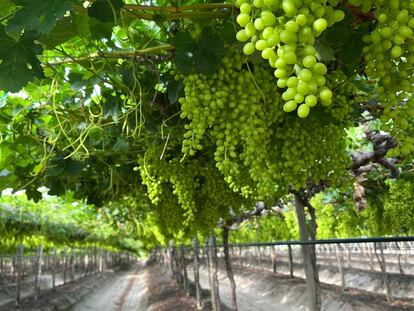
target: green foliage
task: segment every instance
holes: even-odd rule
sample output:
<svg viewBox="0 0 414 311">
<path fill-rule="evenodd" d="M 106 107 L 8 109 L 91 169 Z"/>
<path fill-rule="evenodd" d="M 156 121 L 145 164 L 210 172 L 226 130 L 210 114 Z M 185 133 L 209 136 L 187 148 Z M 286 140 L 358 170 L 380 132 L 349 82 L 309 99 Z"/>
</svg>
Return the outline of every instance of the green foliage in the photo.
<svg viewBox="0 0 414 311">
<path fill-rule="evenodd" d="M 26 32 L 17 40 L 6 34 L 5 30 L 0 24 L 0 73 L 0 88 L 7 91 L 18 91 L 30 81 L 31 81 L 35 78 L 44 78 L 43 70 L 39 61 L 36 56 L 42 53 L 42 47 L 34 42 L 37 37 L 37 32 Z"/>
<path fill-rule="evenodd" d="M 19 6 L 19 10 L 14 15 L 7 23 L 7 32 L 17 32 L 34 30 L 40 33 L 47 33 L 55 26 L 57 21 L 63 17 L 66 12 L 71 10 L 76 0 L 44 0 L 40 1 L 22 0 L 12 0 Z"/>
<path fill-rule="evenodd" d="M 123 5 L 123 1 L 121 0 L 97 0 L 92 3 L 92 4 L 88 9 L 88 13 L 90 17 L 93 17 L 103 22 L 115 22 L 117 19 L 118 14 L 119 16 L 119 12 Z"/>
<path fill-rule="evenodd" d="M 414 208 L 412 203 L 414 198 L 414 187 L 413 180 L 399 179 L 401 180 L 391 180 L 388 182 L 389 186 L 389 192 L 385 195 L 384 204 L 384 217 L 387 221 L 388 229 L 393 235 L 412 235 L 414 232 Z"/>
<path fill-rule="evenodd" d="M 296 238 L 296 236 L 292 236 L 287 224 L 283 215 L 265 215 L 267 216 L 260 217 L 244 223 L 236 230 L 231 232 L 230 236 L 230 240 L 232 243 L 255 242 L 261 242 L 282 241 L 291 240 Z"/>
<path fill-rule="evenodd" d="M 370 129 L 388 131 L 398 139 L 399 146 L 387 155 L 398 156 L 398 168 L 411 171 L 414 147 L 413 54 L 414 5 L 409 1 L 273 1 L 236 2 L 241 14 L 228 3 L 181 2 L 157 1 L 145 9 L 129 1 L 113 0 L 90 1 L 87 9 L 83 0 L 7 1 L 0 6 L 0 188 L 25 189 L 28 198 L 42 202 L 39 186 L 47 186 L 52 194 L 62 196 L 73 190 L 76 198 L 94 204 L 107 219 L 111 229 L 101 234 L 107 239 L 117 232 L 128 232 L 133 239 L 142 238 L 148 247 L 157 243 L 166 244 L 171 237 L 185 243 L 193 235 L 207 235 L 219 219 L 232 217 L 250 209 L 259 198 L 270 205 L 294 191 L 306 189 L 309 184 L 324 184 L 336 190 L 316 198 L 314 203 L 319 221 L 319 237 L 400 234 L 409 234 L 413 219 L 404 215 L 410 214 L 410 180 L 383 183 L 387 173 L 377 167 L 366 178 L 368 208 L 358 214 L 353 206 L 350 172 L 351 153 L 373 151 L 363 132 L 368 120 Z M 298 233 L 294 212 L 291 208 L 281 215 L 264 219 L 241 228 L 243 239 L 297 239 Z M 68 236 L 90 235 L 93 228 L 85 227 L 77 221 L 61 227 L 44 223 L 29 212 L 25 239 L 30 231 L 64 240 Z M 8 226 L 21 229 L 20 217 L 8 219 Z M 253 233 L 256 225 L 263 229 Z"/>
<path fill-rule="evenodd" d="M 99 245 L 103 247 L 110 247 L 138 252 L 143 246 L 138 243 L 133 242 L 128 239 L 127 232 L 112 227 L 108 217 L 97 213 L 94 207 L 81 202 L 71 200 L 69 195 L 66 199 L 55 197 L 44 198 L 37 203 L 27 200 L 24 194 L 14 195 L 2 196 L 0 202 L 0 231 L 3 240 L 9 240 L 9 247 L 11 238 L 14 242 L 14 247 L 20 242 L 25 241 L 27 247 L 32 245 L 28 243 L 30 237 L 36 236 L 42 239 L 46 242 L 59 246 L 64 245 Z"/>
<path fill-rule="evenodd" d="M 215 72 L 225 51 L 224 45 L 223 41 L 215 29 L 211 27 L 205 27 L 202 31 L 199 39 L 195 39 L 192 37 L 190 32 L 180 32 L 169 41 L 177 48 L 173 62 L 179 71 L 184 74 L 199 73 L 209 75 Z"/>
</svg>

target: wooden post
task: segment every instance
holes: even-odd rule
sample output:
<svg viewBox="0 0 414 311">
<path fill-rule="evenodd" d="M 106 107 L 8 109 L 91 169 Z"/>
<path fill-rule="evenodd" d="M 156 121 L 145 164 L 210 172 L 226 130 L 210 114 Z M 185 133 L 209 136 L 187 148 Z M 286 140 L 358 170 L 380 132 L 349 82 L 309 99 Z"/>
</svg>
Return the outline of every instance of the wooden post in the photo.
<svg viewBox="0 0 414 311">
<path fill-rule="evenodd" d="M 55 290 L 56 284 L 56 277 L 57 259 L 57 250 L 55 247 L 53 252 L 52 269 L 52 289 Z"/>
<path fill-rule="evenodd" d="M 171 276 L 174 276 L 173 260 L 172 253 L 172 242 L 170 241 L 168 249 L 168 254 L 167 252 L 168 258 L 168 269 Z"/>
<path fill-rule="evenodd" d="M 292 249 L 290 244 L 288 244 L 288 256 L 289 262 L 288 260 L 289 268 L 289 273 L 291 278 L 295 277 L 294 276 L 293 269 L 293 262 Z"/>
<path fill-rule="evenodd" d="M 42 246 L 39 246 L 37 249 L 36 261 L 35 272 L 36 270 L 35 279 L 35 290 L 34 299 L 35 301 L 38 300 L 40 293 L 40 281 L 42 270 L 42 256 L 43 250 Z"/>
<path fill-rule="evenodd" d="M 240 269 L 244 268 L 243 267 L 243 263 L 242 252 L 242 248 L 240 245 L 238 248 L 238 252 L 240 263 Z"/>
<path fill-rule="evenodd" d="M 23 260 L 24 248 L 23 244 L 20 244 L 18 248 L 18 252 L 16 258 L 17 281 L 16 292 L 16 306 L 20 307 L 21 297 L 21 284 L 23 272 Z"/>
<path fill-rule="evenodd" d="M 63 252 L 63 284 L 66 284 L 67 280 L 67 252 L 66 247 L 64 247 Z"/>
<path fill-rule="evenodd" d="M 210 239 L 211 238 L 207 237 L 205 243 L 205 247 L 206 261 L 208 272 L 208 278 L 210 289 L 210 297 L 212 305 L 212 309 L 214 305 L 214 297 L 213 299 L 214 292 L 213 288 L 212 271 L 211 267 L 212 265 L 210 258 Z"/>
<path fill-rule="evenodd" d="M 96 273 L 98 270 L 98 261 L 97 252 L 97 248 L 95 245 L 93 248 L 93 256 L 94 260 L 93 273 Z M 128 255 L 128 264 L 129 262 L 129 253 Z"/>
<path fill-rule="evenodd" d="M 272 267 L 273 273 L 276 273 L 277 271 L 277 257 L 276 246 L 270 246 L 271 248 L 271 253 Z"/>
<path fill-rule="evenodd" d="M 321 302 L 320 287 L 318 273 L 316 263 L 316 255 L 314 249 L 309 245 L 302 245 L 302 250 L 303 260 L 306 278 L 306 283 L 308 295 L 308 299 L 310 311 L 321 311 Z M 308 241 L 309 237 L 306 220 L 305 212 L 304 207 L 304 203 L 301 198 L 299 194 L 295 194 L 295 207 L 299 226 L 300 240 L 303 241 Z"/>
<path fill-rule="evenodd" d="M 383 277 L 384 287 L 385 285 L 386 297 L 389 303 L 392 301 L 392 293 L 388 278 L 388 276 L 386 268 L 386 263 L 383 251 L 382 243 L 374 243 L 375 254 L 377 258 L 381 271 Z M 380 254 L 376 253 L 378 248 L 380 250 Z"/>
<path fill-rule="evenodd" d="M 338 268 L 341 278 L 341 294 L 343 295 L 346 289 L 345 275 L 344 270 L 344 264 L 343 257 L 340 244 L 339 243 L 335 245 L 335 249 L 337 260 Z"/>
<path fill-rule="evenodd" d="M 194 276 L 194 280 L 196 292 L 197 309 L 200 310 L 203 308 L 202 297 L 202 293 L 200 284 L 199 279 L 200 281 L 199 272 L 199 249 L 198 238 L 194 237 L 192 242 L 193 246 Z"/>
<path fill-rule="evenodd" d="M 72 246 L 71 249 L 71 250 L 69 262 L 69 273 L 70 281 L 73 281 L 75 277 L 74 274 L 74 263 L 75 265 L 74 250 Z"/>
<path fill-rule="evenodd" d="M 17 277 L 17 257 L 18 255 L 17 254 L 13 256 L 12 261 L 12 282 L 15 282 Z"/>
<path fill-rule="evenodd" d="M 184 246 L 181 246 L 180 250 L 181 256 L 180 257 L 182 271 L 183 285 L 184 289 L 188 294 L 190 293 L 189 286 L 187 271 L 187 261 L 186 259 Z"/>
<path fill-rule="evenodd" d="M 212 285 L 211 289 L 212 297 L 211 295 L 212 301 L 212 310 L 215 311 L 220 311 L 219 287 L 219 286 L 217 274 L 218 272 L 218 264 L 217 255 L 216 240 L 214 235 L 213 233 L 210 237 L 209 250 L 209 260 L 212 266 Z"/>
<path fill-rule="evenodd" d="M 262 264 L 262 255 L 261 248 L 259 245 L 257 248 L 258 262 L 260 268 Z"/>
<path fill-rule="evenodd" d="M 88 273 L 88 254 L 87 250 L 84 250 L 85 254 L 84 252 L 84 261 L 83 259 L 84 267 L 84 277 L 87 277 Z"/>
<path fill-rule="evenodd" d="M 4 271 L 4 260 L 3 256 L 0 256 L 0 279 L 3 279 Z"/>
<path fill-rule="evenodd" d="M 233 311 L 237 311 L 238 309 L 237 305 L 236 286 L 230 260 L 228 245 L 229 235 L 229 231 L 228 227 L 224 226 L 222 230 L 223 243 L 224 251 L 224 259 L 226 268 L 227 276 L 229 280 L 231 289 L 232 305 L 232 309 Z"/>
</svg>

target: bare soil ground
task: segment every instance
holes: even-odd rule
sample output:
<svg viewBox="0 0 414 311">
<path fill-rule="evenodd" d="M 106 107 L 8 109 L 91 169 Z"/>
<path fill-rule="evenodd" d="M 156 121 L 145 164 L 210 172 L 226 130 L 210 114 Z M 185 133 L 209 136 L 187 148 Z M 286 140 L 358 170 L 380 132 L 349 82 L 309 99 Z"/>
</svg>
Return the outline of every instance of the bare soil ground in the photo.
<svg viewBox="0 0 414 311">
<path fill-rule="evenodd" d="M 179 287 L 173 279 L 159 265 L 148 265 L 140 264 L 120 270 L 105 272 L 58 287 L 55 291 L 44 291 L 39 301 L 35 303 L 29 298 L 25 299 L 20 309 L 16 309 L 14 304 L 0 307 L 0 311 L 22 310 L 27 311 L 52 311 L 61 310 L 84 311 L 138 311 L 142 310 L 155 311 L 184 311 L 197 310 L 196 299 Z M 243 269 L 235 268 L 235 276 L 237 287 L 237 295 L 240 311 L 266 311 L 270 310 L 279 311 L 305 311 L 307 298 L 305 285 L 303 280 L 298 278 L 290 278 L 286 276 L 244 267 Z M 391 304 L 387 302 L 383 296 L 353 290 L 341 295 L 340 288 L 329 285 L 322 285 L 323 311 L 414 311 L 414 305 L 403 301 L 396 301 Z M 223 269 L 219 270 L 220 296 L 223 311 L 230 310 L 231 302 L 231 295 L 229 283 Z M 206 269 L 202 267 L 200 272 L 203 295 L 204 310 L 210 310 L 209 301 L 209 286 Z M 188 265 L 188 274 L 191 279 L 193 274 L 192 268 Z M 189 292 L 194 295 L 194 286 L 190 285 Z"/>
<path fill-rule="evenodd" d="M 179 288 L 175 281 L 168 275 L 164 274 L 156 265 L 149 267 L 147 272 L 148 276 L 147 280 L 148 282 L 148 292 L 150 293 L 148 299 L 148 311 L 188 311 L 197 310 L 197 304 L 195 299 L 187 294 L 184 290 Z"/>
<path fill-rule="evenodd" d="M 269 310 L 282 311 L 305 311 L 307 303 L 306 287 L 303 280 L 298 278 L 290 278 L 284 275 L 270 273 L 266 271 L 246 267 L 242 269 L 234 268 L 238 303 L 240 311 L 265 311 Z M 340 288 L 336 286 L 322 284 L 322 310 L 327 311 L 401 311 L 414 310 L 414 301 L 409 302 L 400 300 L 392 303 L 388 303 L 383 295 L 378 295 L 356 290 L 348 291 L 343 295 L 341 295 Z M 231 293 L 229 283 L 223 268 L 219 272 L 219 280 L 220 298 L 225 305 L 231 307 Z M 209 288 L 208 277 L 208 273 L 204 267 L 200 270 L 201 282 L 202 288 Z"/>
</svg>

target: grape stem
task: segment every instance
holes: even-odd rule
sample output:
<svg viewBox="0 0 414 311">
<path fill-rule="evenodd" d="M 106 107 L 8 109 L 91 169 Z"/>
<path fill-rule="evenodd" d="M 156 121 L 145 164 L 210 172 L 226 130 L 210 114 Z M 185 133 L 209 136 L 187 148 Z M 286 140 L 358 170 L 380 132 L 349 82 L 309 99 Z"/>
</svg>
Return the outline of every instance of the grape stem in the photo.
<svg viewBox="0 0 414 311">
<path fill-rule="evenodd" d="M 346 7 L 350 10 L 352 14 L 355 18 L 355 23 L 363 23 L 367 21 L 371 21 L 375 19 L 375 18 L 372 12 L 369 12 L 365 13 L 358 7 L 352 5 L 347 2 L 349 1 L 344 1 L 343 0 L 342 5 Z"/>
<path fill-rule="evenodd" d="M 176 48 L 172 45 L 168 44 L 163 44 L 165 45 L 161 45 L 147 48 L 133 51 L 126 50 L 122 51 L 100 52 L 93 53 L 89 55 L 76 58 L 71 58 L 67 59 L 57 62 L 50 63 L 48 64 L 54 66 L 58 65 L 76 62 L 86 61 L 101 58 L 127 59 L 136 58 L 136 57 L 150 54 L 154 54 L 162 52 L 174 50 Z"/>
<path fill-rule="evenodd" d="M 202 10 L 226 9 L 236 9 L 233 3 L 206 3 L 202 4 L 198 4 L 173 7 L 150 6 L 144 5 L 124 5 L 123 8 L 125 10 L 146 11 L 165 12 L 176 13 L 185 11 Z"/>
<path fill-rule="evenodd" d="M 153 20 L 151 21 L 160 20 L 176 20 L 184 18 L 225 18 L 232 14 L 230 12 L 203 12 L 205 11 L 197 12 L 190 12 L 170 13 L 166 14 L 156 13 L 139 13 L 132 11 L 128 11 L 128 13 L 133 15 L 138 18 L 146 20 Z"/>
</svg>

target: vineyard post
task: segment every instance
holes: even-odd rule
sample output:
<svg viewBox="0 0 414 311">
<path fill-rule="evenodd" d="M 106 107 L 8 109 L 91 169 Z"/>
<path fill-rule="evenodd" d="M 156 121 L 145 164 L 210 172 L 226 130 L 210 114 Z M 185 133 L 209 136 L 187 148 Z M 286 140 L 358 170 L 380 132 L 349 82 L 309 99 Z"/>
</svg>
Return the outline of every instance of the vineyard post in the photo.
<svg viewBox="0 0 414 311">
<path fill-rule="evenodd" d="M 271 247 L 271 251 L 272 251 L 271 255 L 272 263 L 272 269 L 275 274 L 277 271 L 277 255 L 276 246 Z"/>
<path fill-rule="evenodd" d="M 169 260 L 168 251 L 165 247 L 165 249 L 160 250 L 163 260 L 163 265 L 164 271 L 170 272 L 169 271 Z"/>
<path fill-rule="evenodd" d="M 63 249 L 63 284 L 66 284 L 67 278 L 67 252 L 66 245 Z"/>
<path fill-rule="evenodd" d="M 180 251 L 180 261 L 182 273 L 183 285 L 185 292 L 189 294 L 190 290 L 189 289 L 189 284 L 187 272 L 187 261 L 184 246 L 181 246 Z"/>
<path fill-rule="evenodd" d="M 242 248 L 240 245 L 238 248 L 238 255 L 239 257 L 240 269 L 244 268 L 243 267 Z"/>
<path fill-rule="evenodd" d="M 94 260 L 93 273 L 96 273 L 98 270 L 98 259 L 97 248 L 95 245 L 93 248 L 93 256 Z M 128 255 L 128 263 L 129 261 L 129 253 Z"/>
<path fill-rule="evenodd" d="M 87 277 L 88 269 L 88 254 L 86 250 L 84 250 L 84 257 L 83 255 L 84 259 L 83 261 L 84 267 L 84 277 Z"/>
<path fill-rule="evenodd" d="M 208 278 L 210 289 L 210 295 L 212 307 L 213 309 L 214 303 L 214 299 L 213 297 L 214 293 L 213 288 L 212 273 L 211 269 L 210 252 L 210 239 L 208 236 L 205 241 L 205 252 L 204 252 L 206 255 L 206 262 L 208 274 Z"/>
<path fill-rule="evenodd" d="M 214 233 L 212 233 L 210 237 L 209 249 L 209 253 L 210 257 L 209 259 L 212 265 L 213 270 L 212 273 L 212 293 L 213 293 L 212 297 L 213 311 L 220 311 L 219 285 L 218 280 L 218 263 L 217 252 L 216 239 Z"/>
<path fill-rule="evenodd" d="M 305 271 L 309 305 L 310 311 L 321 311 L 321 302 L 320 287 L 317 268 L 316 263 L 316 258 L 314 250 L 311 245 L 302 245 L 302 249 L 303 261 Z M 301 241 L 308 241 L 309 237 L 306 220 L 305 211 L 305 206 L 303 200 L 299 194 L 295 194 L 295 207 L 298 221 L 300 238 Z"/>
<path fill-rule="evenodd" d="M 374 243 L 375 253 L 378 262 L 381 270 L 382 275 L 386 293 L 386 297 L 388 301 L 388 302 L 392 302 L 392 293 L 390 285 L 386 268 L 386 263 L 384 255 L 382 243 Z M 379 249 L 380 253 L 380 254 L 377 253 L 377 249 Z"/>
<path fill-rule="evenodd" d="M 183 282 L 180 262 L 178 257 L 176 248 L 172 240 L 170 244 L 171 249 L 172 265 L 173 276 L 174 276 L 176 280 L 180 287 L 182 286 Z"/>
<path fill-rule="evenodd" d="M 57 257 L 57 250 L 55 247 L 53 251 L 52 266 L 52 290 L 55 290 L 56 282 L 56 275 Z"/>
<path fill-rule="evenodd" d="M 173 261 L 172 256 L 171 249 L 169 246 L 167 249 L 168 266 L 168 270 L 170 275 L 173 276 Z"/>
<path fill-rule="evenodd" d="M 91 247 L 88 247 L 87 251 L 88 255 L 88 261 L 87 276 L 90 276 L 92 274 L 93 266 L 93 251 Z"/>
<path fill-rule="evenodd" d="M 98 272 L 102 272 L 103 270 L 103 252 L 100 248 L 99 250 L 98 257 Z"/>
<path fill-rule="evenodd" d="M 402 250 L 400 245 L 397 241 L 396 243 L 396 247 L 398 251 L 397 252 L 397 257 L 398 265 L 400 276 L 403 276 L 404 275 L 404 271 L 402 267 L 401 260 L 402 254 L 401 250 Z"/>
<path fill-rule="evenodd" d="M 346 284 L 345 280 L 344 267 L 343 257 L 341 249 L 341 246 L 338 242 L 336 245 L 335 243 L 335 248 L 338 266 L 338 268 L 341 278 L 341 294 L 343 295 L 346 289 Z"/>
<path fill-rule="evenodd" d="M 261 248 L 259 245 L 257 248 L 258 262 L 260 268 L 262 264 L 262 253 Z"/>
<path fill-rule="evenodd" d="M 203 306 L 201 294 L 201 288 L 199 280 L 199 247 L 198 240 L 195 236 L 192 241 L 193 247 L 193 256 L 194 264 L 193 262 L 194 268 L 194 280 L 196 293 L 197 307 L 198 310 L 202 310 Z"/>
<path fill-rule="evenodd" d="M 108 255 L 108 251 L 105 250 L 103 254 L 103 265 L 102 270 L 105 271 L 107 267 Z"/>
<path fill-rule="evenodd" d="M 21 296 L 21 284 L 23 273 L 23 260 L 24 246 L 21 242 L 18 247 L 18 252 L 16 258 L 17 256 L 16 263 L 17 277 L 16 296 L 16 306 L 18 307 L 20 306 Z"/>
<path fill-rule="evenodd" d="M 374 271 L 374 267 L 373 254 L 373 250 L 371 246 L 372 245 L 367 246 L 369 247 L 368 249 L 369 253 L 370 267 L 371 271 Z"/>
<path fill-rule="evenodd" d="M 3 256 L 0 256 L 0 280 L 3 279 L 4 271 L 4 261 L 3 263 L 4 259 Z"/>
<path fill-rule="evenodd" d="M 15 282 L 16 280 L 17 271 L 16 267 L 17 263 L 17 254 L 15 254 L 12 259 L 12 281 Z"/>
<path fill-rule="evenodd" d="M 75 248 L 71 247 L 71 252 L 69 262 L 70 270 L 69 272 L 70 280 L 73 281 L 75 276 L 74 275 L 74 263 L 75 265 L 74 256 L 74 249 Z"/>
<path fill-rule="evenodd" d="M 352 267 L 351 258 L 351 253 L 349 247 L 350 246 L 344 245 L 345 251 L 346 251 L 346 255 L 348 267 Z"/>
<path fill-rule="evenodd" d="M 35 291 L 34 300 L 38 300 L 40 292 L 40 282 L 42 270 L 42 259 L 43 249 L 41 245 L 37 248 L 36 262 L 35 269 Z"/>
<path fill-rule="evenodd" d="M 288 256 L 289 262 L 288 260 L 289 271 L 290 277 L 293 278 L 294 276 L 293 267 L 293 263 L 292 248 L 290 244 L 288 244 Z"/>
<path fill-rule="evenodd" d="M 227 276 L 229 280 L 231 289 L 232 305 L 232 309 L 233 311 L 237 311 L 238 309 L 237 305 L 236 286 L 230 260 L 229 251 L 229 247 L 228 243 L 229 237 L 229 228 L 225 225 L 222 230 L 223 244 L 224 259 L 226 268 Z"/>
</svg>

